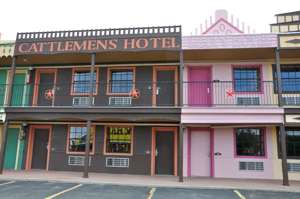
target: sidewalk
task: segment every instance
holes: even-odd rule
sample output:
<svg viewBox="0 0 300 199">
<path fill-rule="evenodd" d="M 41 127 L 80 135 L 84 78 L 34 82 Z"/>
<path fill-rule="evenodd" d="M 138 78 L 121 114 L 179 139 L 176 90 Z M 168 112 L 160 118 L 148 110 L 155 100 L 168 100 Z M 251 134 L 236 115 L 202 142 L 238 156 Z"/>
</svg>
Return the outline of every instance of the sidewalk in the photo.
<svg viewBox="0 0 300 199">
<path fill-rule="evenodd" d="M 170 176 L 155 176 L 137 175 L 115 174 L 93 173 L 89 173 L 89 178 L 82 178 L 82 172 L 70 172 L 48 171 L 4 171 L 3 175 L 0 175 L 0 180 L 22 180 L 45 181 L 70 182 L 81 183 L 92 183 L 107 184 L 140 186 L 157 187 L 166 187 L 189 188 L 203 188 L 226 189 L 237 189 L 260 190 L 279 191 L 300 192 L 300 181 L 290 181 L 291 185 L 288 187 L 280 185 L 283 183 L 279 180 L 264 180 L 242 179 L 225 179 L 219 178 L 215 179 L 211 178 L 185 178 L 183 183 L 178 182 L 178 177 Z"/>
</svg>

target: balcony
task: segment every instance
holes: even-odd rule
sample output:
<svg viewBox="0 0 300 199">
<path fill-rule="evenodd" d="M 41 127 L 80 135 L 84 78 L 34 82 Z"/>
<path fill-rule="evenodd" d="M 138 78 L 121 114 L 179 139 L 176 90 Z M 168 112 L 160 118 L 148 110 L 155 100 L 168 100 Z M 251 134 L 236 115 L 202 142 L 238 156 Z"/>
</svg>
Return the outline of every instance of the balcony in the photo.
<svg viewBox="0 0 300 199">
<path fill-rule="evenodd" d="M 275 85 L 273 81 L 269 81 L 253 82 L 249 81 L 245 82 L 219 81 L 193 81 L 191 82 L 184 82 L 184 106 L 199 107 L 226 107 L 231 106 L 242 107 L 249 106 L 253 107 L 258 106 L 278 106 L 278 98 L 274 91 L 275 91 Z"/>
</svg>

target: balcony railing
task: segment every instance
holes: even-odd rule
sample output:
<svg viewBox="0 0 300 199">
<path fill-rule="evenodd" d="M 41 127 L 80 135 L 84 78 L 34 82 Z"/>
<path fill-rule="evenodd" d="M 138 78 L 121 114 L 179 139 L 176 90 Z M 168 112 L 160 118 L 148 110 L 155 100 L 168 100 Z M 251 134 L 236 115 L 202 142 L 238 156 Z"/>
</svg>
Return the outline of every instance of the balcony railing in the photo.
<svg viewBox="0 0 300 199">
<path fill-rule="evenodd" d="M 14 84 L 13 87 L 11 106 L 34 107 L 87 107 L 91 106 L 96 107 L 153 107 L 157 106 L 174 107 L 179 107 L 180 91 L 180 82 L 160 81 L 156 82 L 138 81 L 134 82 L 130 81 L 99 82 L 94 84 L 91 89 L 89 81 L 72 84 L 56 84 L 50 83 L 42 84 Z M 228 106 L 239 107 L 270 106 L 278 106 L 278 96 L 276 92 L 276 84 L 271 81 L 265 81 L 254 84 L 250 83 L 249 85 L 239 84 L 229 81 L 192 81 L 190 82 L 183 82 L 183 106 L 200 107 L 217 107 Z M 300 106 L 300 94 L 292 93 L 290 94 L 283 94 L 283 101 L 285 105 L 292 106 Z M 0 105 L 6 105 L 6 98 L 7 85 L 3 83 L 0 87 Z M 89 91 L 93 88 L 93 95 L 91 104 L 90 105 Z"/>
<path fill-rule="evenodd" d="M 248 81 L 248 82 L 217 81 L 216 81 L 192 81 L 188 82 L 184 82 L 184 106 L 198 106 L 202 107 L 219 106 L 271 106 L 278 105 L 278 98 L 274 88 L 275 84 L 271 81 L 255 82 Z"/>
<path fill-rule="evenodd" d="M 77 80 L 79 81 L 73 84 L 57 84 L 51 83 L 31 84 L 14 84 L 13 87 L 11 106 L 36 107 L 87 107 L 91 106 L 96 107 L 148 107 L 156 106 L 177 107 L 179 102 L 178 91 L 179 89 L 178 82 L 162 81 L 155 82 L 149 81 L 140 81 L 136 82 L 120 80 L 108 83 L 106 82 L 102 82 L 94 83 L 92 89 L 88 79 L 87 81 Z M 5 105 L 5 92 L 8 85 L 0 85 L 0 103 Z M 89 95 L 91 89 L 93 90 L 93 94 L 91 104 Z"/>
</svg>

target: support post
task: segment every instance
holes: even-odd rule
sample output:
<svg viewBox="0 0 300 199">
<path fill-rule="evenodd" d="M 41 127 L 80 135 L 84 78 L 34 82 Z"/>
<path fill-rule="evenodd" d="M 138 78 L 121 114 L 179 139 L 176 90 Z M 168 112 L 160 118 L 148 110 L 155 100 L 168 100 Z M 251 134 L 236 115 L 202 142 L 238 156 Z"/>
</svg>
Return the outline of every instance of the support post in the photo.
<svg viewBox="0 0 300 199">
<path fill-rule="evenodd" d="M 5 150 L 7 141 L 8 125 L 8 121 L 6 121 L 3 126 L 2 133 L 2 138 L 0 150 L 0 174 L 3 174 L 4 163 L 5 155 Z"/>
<path fill-rule="evenodd" d="M 279 48 L 276 48 L 276 72 L 277 76 L 276 74 L 277 79 L 276 77 L 277 88 L 278 98 L 278 102 L 280 107 L 283 106 L 282 93 L 282 87 L 281 74 L 280 57 L 280 52 Z"/>
<path fill-rule="evenodd" d="M 89 161 L 90 146 L 90 142 L 91 128 L 91 122 L 89 119 L 87 122 L 87 132 L 86 136 L 85 151 L 84 168 L 83 178 L 88 178 Z"/>
<path fill-rule="evenodd" d="M 286 133 L 285 128 L 283 124 L 281 124 L 280 127 L 280 135 L 281 151 L 282 167 L 283 183 L 284 186 L 289 186 L 288 168 L 287 164 L 287 160 L 286 143 Z"/>
<path fill-rule="evenodd" d="M 95 55 L 97 54 L 93 53 L 91 55 L 91 60 L 90 75 L 90 83 L 89 81 L 90 86 L 89 99 L 89 105 L 90 107 L 93 106 L 93 95 L 94 91 L 93 93 L 94 89 L 93 90 L 94 86 L 94 80 L 93 78 L 95 70 Z M 96 85 L 95 86 L 96 88 Z"/>
<path fill-rule="evenodd" d="M 184 181 L 183 178 L 183 138 L 184 128 L 182 124 L 180 125 L 179 136 L 179 143 L 178 141 L 179 145 L 178 150 L 179 150 L 178 155 L 178 172 L 179 182 L 183 182 Z"/>
</svg>

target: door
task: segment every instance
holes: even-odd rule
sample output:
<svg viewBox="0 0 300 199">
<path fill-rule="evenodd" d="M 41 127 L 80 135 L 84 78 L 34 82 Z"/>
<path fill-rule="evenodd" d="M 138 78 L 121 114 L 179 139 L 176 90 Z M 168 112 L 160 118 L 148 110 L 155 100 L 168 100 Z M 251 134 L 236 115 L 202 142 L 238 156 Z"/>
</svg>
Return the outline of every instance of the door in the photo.
<svg viewBox="0 0 300 199">
<path fill-rule="evenodd" d="M 195 68 L 189 68 L 188 78 L 189 80 L 187 84 L 188 84 L 188 101 L 190 106 L 211 106 L 211 95 L 212 91 L 211 74 L 211 69 L 208 67 L 199 67 Z"/>
<path fill-rule="evenodd" d="M 208 131 L 192 131 L 191 134 L 191 176 L 198 176 L 209 177 L 211 173 L 210 170 L 210 132 Z"/>
<path fill-rule="evenodd" d="M 0 106 L 3 106 L 5 97 L 6 89 L 7 74 L 7 70 L 0 70 Z"/>
<path fill-rule="evenodd" d="M 161 133 L 160 131 L 156 133 L 156 149 L 155 168 L 155 174 L 162 175 L 173 175 L 174 173 L 174 134 L 172 131 L 162 132 Z"/>
<path fill-rule="evenodd" d="M 26 97 L 24 93 L 25 89 L 24 89 L 26 85 L 25 86 L 25 82 L 26 74 L 15 74 L 14 81 L 12 97 L 12 102 L 11 100 L 12 106 L 20 106 L 25 105 L 25 97 Z"/>
<path fill-rule="evenodd" d="M 34 169 L 46 169 L 47 167 L 48 148 L 49 134 L 49 129 L 35 129 L 34 134 L 34 139 L 32 155 L 32 161 L 31 168 Z"/>
<path fill-rule="evenodd" d="M 16 160 L 17 156 L 17 151 L 18 141 L 19 129 L 17 128 L 9 128 L 8 130 L 7 137 L 7 141 L 5 153 L 4 166 L 5 169 L 15 169 Z"/>
<path fill-rule="evenodd" d="M 174 106 L 175 104 L 175 70 L 161 70 L 157 69 L 156 72 L 156 91 L 154 91 L 154 93 L 156 96 L 156 105 L 159 106 Z"/>
<path fill-rule="evenodd" d="M 51 99 L 50 95 L 47 95 L 48 92 L 53 92 L 54 86 L 55 77 L 55 73 L 45 73 L 41 72 L 40 74 L 39 72 L 39 81 L 37 86 L 38 86 L 37 106 L 52 106 L 53 100 L 53 96 Z"/>
</svg>

